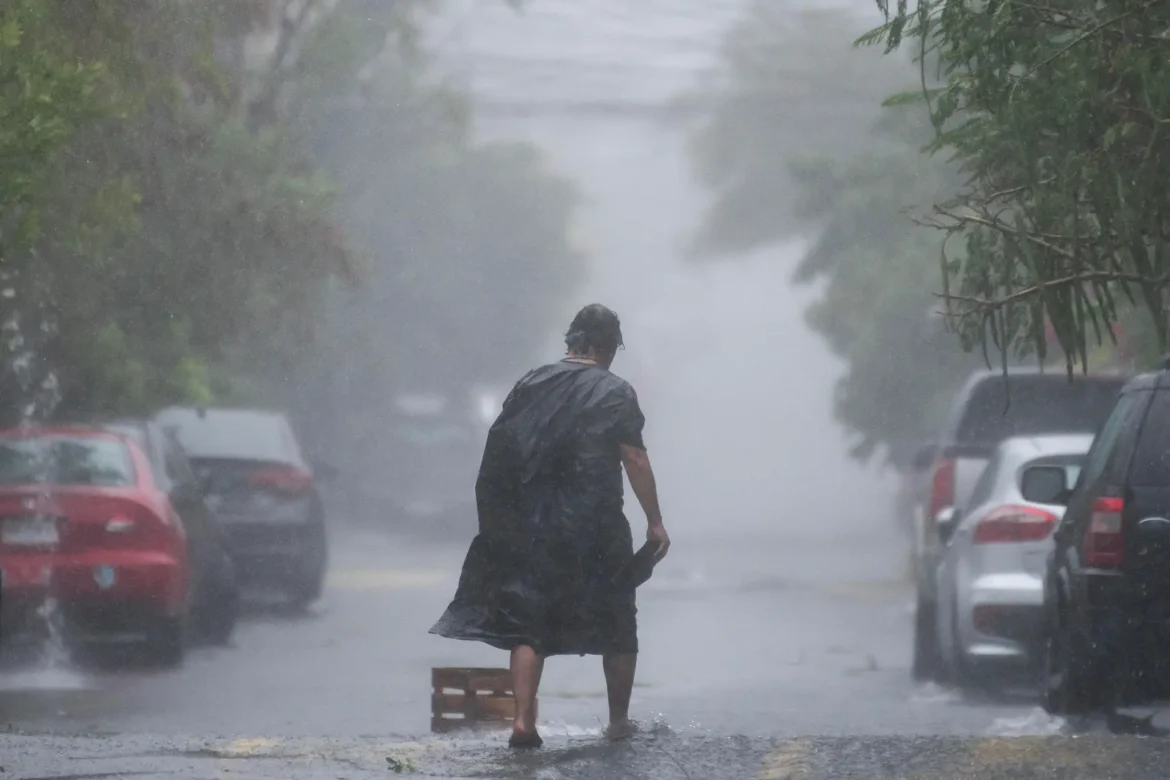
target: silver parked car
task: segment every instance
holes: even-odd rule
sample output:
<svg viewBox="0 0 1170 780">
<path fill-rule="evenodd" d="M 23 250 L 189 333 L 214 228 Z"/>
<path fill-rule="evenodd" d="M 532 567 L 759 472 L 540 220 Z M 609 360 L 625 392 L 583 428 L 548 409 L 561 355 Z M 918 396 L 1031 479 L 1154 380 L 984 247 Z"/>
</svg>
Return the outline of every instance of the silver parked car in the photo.
<svg viewBox="0 0 1170 780">
<path fill-rule="evenodd" d="M 1056 466 L 1064 469 L 1065 484 L 1055 490 L 1072 490 L 1094 436 L 1085 434 L 1010 437 L 999 444 L 974 487 L 965 507 L 947 526 L 950 531 L 937 570 L 938 613 L 937 628 L 944 673 L 963 688 L 983 682 L 988 672 L 1007 665 L 1026 665 L 1035 662 L 1042 627 L 1043 577 L 1052 542 L 1051 535 L 1064 509 L 1052 502 L 1052 489 L 1038 494 L 1020 481 L 1026 468 L 1037 465 Z"/>
</svg>

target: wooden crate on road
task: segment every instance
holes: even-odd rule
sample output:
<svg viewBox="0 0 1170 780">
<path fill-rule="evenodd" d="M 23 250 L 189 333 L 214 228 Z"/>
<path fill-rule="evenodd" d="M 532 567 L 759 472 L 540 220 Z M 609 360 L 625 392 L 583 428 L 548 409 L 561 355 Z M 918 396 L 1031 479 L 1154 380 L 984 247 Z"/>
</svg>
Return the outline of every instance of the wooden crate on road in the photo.
<svg viewBox="0 0 1170 780">
<path fill-rule="evenodd" d="M 432 668 L 432 732 L 441 733 L 464 729 L 500 729 L 509 727 L 515 715 L 515 702 L 509 669 L 492 668 Z"/>
</svg>

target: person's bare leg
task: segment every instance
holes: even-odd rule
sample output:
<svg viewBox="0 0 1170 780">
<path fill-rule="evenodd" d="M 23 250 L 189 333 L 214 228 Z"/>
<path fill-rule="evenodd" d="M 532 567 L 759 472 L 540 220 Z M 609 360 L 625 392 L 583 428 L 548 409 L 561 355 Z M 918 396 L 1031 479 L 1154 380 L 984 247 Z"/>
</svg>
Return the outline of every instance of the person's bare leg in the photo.
<svg viewBox="0 0 1170 780">
<path fill-rule="evenodd" d="M 606 680 L 609 706 L 609 724 L 608 733 L 615 737 L 625 736 L 633 729 L 629 717 L 629 707 L 635 675 L 637 658 L 637 654 L 608 654 L 603 657 L 603 666 Z"/>
<path fill-rule="evenodd" d="M 511 743 L 518 747 L 539 746 L 541 741 L 536 728 L 536 696 L 543 670 L 544 660 L 532 647 L 524 645 L 514 648 L 511 652 L 510 664 L 516 708 Z"/>
</svg>

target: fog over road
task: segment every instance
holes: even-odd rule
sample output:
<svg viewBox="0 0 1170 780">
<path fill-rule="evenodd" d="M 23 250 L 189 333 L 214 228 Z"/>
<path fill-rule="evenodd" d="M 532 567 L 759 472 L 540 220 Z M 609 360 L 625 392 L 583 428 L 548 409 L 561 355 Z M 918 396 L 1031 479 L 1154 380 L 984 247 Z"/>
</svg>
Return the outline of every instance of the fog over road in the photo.
<svg viewBox="0 0 1170 780">
<path fill-rule="evenodd" d="M 432 25 L 428 39 L 440 69 L 476 97 L 479 133 L 487 138 L 532 140 L 543 151 L 550 167 L 574 180 L 585 194 L 581 238 L 590 253 L 591 279 L 565 310 L 565 323 L 579 304 L 599 299 L 622 315 L 628 349 L 619 356 L 613 369 L 636 386 L 647 414 L 647 444 L 651 448 L 672 533 L 713 534 L 821 533 L 831 536 L 888 525 L 889 484 L 846 458 L 846 438 L 832 416 L 834 386 L 843 366 L 802 320 L 813 289 L 791 287 L 791 275 L 804 247 L 798 241 L 750 256 L 710 262 L 687 261 L 684 250 L 708 197 L 693 180 L 685 146 L 688 117 L 667 110 L 677 96 L 709 76 L 725 30 L 748 4 L 745 0 L 659 0 L 634 5 L 620 0 L 598 0 L 586 8 L 570 0 L 541 0 L 517 14 L 501 3 L 451 2 Z M 547 359 L 563 348 L 551 333 L 549 347 L 533 360 Z"/>
</svg>

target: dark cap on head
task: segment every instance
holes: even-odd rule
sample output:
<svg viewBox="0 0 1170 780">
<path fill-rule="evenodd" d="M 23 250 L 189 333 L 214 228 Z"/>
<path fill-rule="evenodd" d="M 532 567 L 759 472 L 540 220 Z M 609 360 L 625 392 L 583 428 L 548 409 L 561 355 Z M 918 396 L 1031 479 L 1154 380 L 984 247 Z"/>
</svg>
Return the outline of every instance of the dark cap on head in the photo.
<svg viewBox="0 0 1170 780">
<path fill-rule="evenodd" d="M 601 304 L 591 304 L 582 308 L 574 318 L 565 337 L 565 343 L 569 350 L 577 354 L 586 354 L 592 350 L 603 353 L 614 353 L 623 343 L 620 321 L 616 313 Z"/>
</svg>

